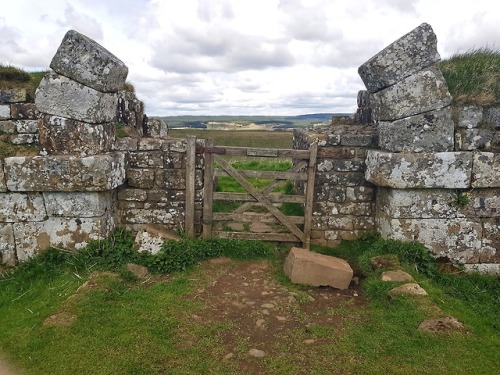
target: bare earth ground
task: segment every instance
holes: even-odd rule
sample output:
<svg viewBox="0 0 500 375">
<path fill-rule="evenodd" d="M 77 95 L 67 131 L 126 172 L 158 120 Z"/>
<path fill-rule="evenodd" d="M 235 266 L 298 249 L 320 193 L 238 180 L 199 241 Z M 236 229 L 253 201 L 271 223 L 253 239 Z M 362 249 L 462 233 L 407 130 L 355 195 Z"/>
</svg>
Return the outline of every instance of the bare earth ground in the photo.
<svg viewBox="0 0 500 375">
<path fill-rule="evenodd" d="M 217 339 L 214 343 L 213 352 L 222 361 L 226 361 L 234 365 L 238 373 L 262 373 L 270 370 L 269 362 L 274 362 L 279 368 L 281 360 L 302 369 L 304 373 L 311 373 L 312 368 L 308 368 L 309 358 L 314 357 L 314 364 L 318 366 L 318 357 L 324 357 L 340 337 L 346 324 L 360 322 L 363 318 L 362 307 L 368 303 L 360 294 L 359 286 L 353 285 L 347 290 L 341 290 L 325 287 L 297 288 L 291 285 L 287 287 L 277 281 L 274 267 L 265 261 L 249 262 L 234 262 L 228 259 L 220 258 L 203 263 L 198 288 L 189 297 L 192 301 L 199 302 L 201 307 L 197 313 L 184 317 L 193 324 L 209 326 L 214 324 L 221 329 L 216 333 Z M 179 343 L 180 347 L 196 346 L 200 337 L 181 337 Z M 334 359 L 329 355 L 321 369 L 323 373 L 336 373 L 328 370 Z"/>
</svg>

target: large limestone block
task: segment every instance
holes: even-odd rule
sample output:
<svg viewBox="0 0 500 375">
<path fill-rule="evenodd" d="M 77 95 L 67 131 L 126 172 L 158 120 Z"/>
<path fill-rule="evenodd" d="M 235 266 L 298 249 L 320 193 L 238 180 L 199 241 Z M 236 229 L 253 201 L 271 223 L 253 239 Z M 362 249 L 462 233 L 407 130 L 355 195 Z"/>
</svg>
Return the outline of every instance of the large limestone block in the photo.
<svg viewBox="0 0 500 375">
<path fill-rule="evenodd" d="M 129 70 L 123 62 L 106 49 L 91 39 L 73 30 L 69 30 L 65 35 L 59 47 L 50 64 L 50 68 L 58 73 L 99 91 L 106 92 L 116 92 L 122 88 L 125 82 Z"/>
<path fill-rule="evenodd" d="M 0 160 L 0 192 L 6 192 L 7 190 L 5 175 L 4 170 L 4 161 L 2 160 Z"/>
<path fill-rule="evenodd" d="M 47 192 L 43 193 L 48 216 L 73 217 L 98 217 L 112 211 L 115 194 L 112 192 L 106 191 L 108 192 Z"/>
<path fill-rule="evenodd" d="M 0 193 L 0 222 L 13 222 L 36 221 L 41 221 L 45 219 L 47 215 L 44 203 L 43 196 L 39 193 Z"/>
<path fill-rule="evenodd" d="M 70 118 L 89 123 L 105 123 L 114 121 L 116 117 L 117 99 L 116 94 L 108 93 L 103 93 L 56 73 L 48 73 L 42 80 L 36 92 L 35 103 L 38 111 L 52 115 Z"/>
<path fill-rule="evenodd" d="M 284 266 L 284 272 L 290 278 L 293 283 L 317 286 L 329 286 L 340 289 L 347 289 L 353 277 L 353 270 L 345 260 L 312 252 L 308 250 L 295 247 L 293 247 L 285 261 Z"/>
<path fill-rule="evenodd" d="M 436 152 L 453 151 L 454 143 L 454 125 L 452 120 L 451 107 L 449 106 L 439 110 L 416 115 L 390 122 L 383 121 L 379 122 L 379 147 L 384 150 L 395 152 L 427 152 L 432 151 Z"/>
<path fill-rule="evenodd" d="M 12 224 L 8 224 L 0 223 L 0 264 L 2 264 L 11 267 L 16 265 L 17 261 L 15 242 L 14 233 L 13 229 Z"/>
<path fill-rule="evenodd" d="M 383 238 L 402 241 L 415 241 L 423 243 L 435 257 L 445 258 L 457 263 L 477 263 L 481 254 L 482 242 L 482 227 L 480 219 L 464 218 L 440 219 L 396 219 L 388 217 L 383 213 L 379 211 L 377 214 L 377 229 Z"/>
<path fill-rule="evenodd" d="M 437 62 L 441 59 L 437 49 L 437 39 L 430 25 L 424 23 L 419 26 L 390 45 L 359 67 L 358 72 L 367 89 L 372 92 L 376 92 L 395 83 L 412 74 Z"/>
<path fill-rule="evenodd" d="M 472 199 L 468 198 L 471 202 L 463 207 L 456 204 L 457 196 L 456 190 L 450 189 L 401 189 L 379 188 L 377 192 L 377 208 L 390 217 L 399 219 L 406 218 L 454 218 L 475 216 L 475 211 L 473 206 Z"/>
<path fill-rule="evenodd" d="M 403 153 L 393 153 L 375 150 L 369 150 L 367 154 L 365 178 L 370 182 L 378 186 L 383 186 L 402 189 L 415 188 L 436 188 L 465 189 L 471 187 L 472 161 L 472 154 L 464 152 L 421 153 L 417 154 Z"/>
<path fill-rule="evenodd" d="M 13 224 L 17 253 L 19 261 L 27 260 L 41 250 L 54 246 L 61 247 L 65 249 L 74 250 L 82 249 L 92 240 L 106 239 L 114 229 L 116 224 L 114 219 L 111 215 L 106 215 L 98 218 L 76 218 L 72 219 L 64 218 L 49 218 L 45 221 L 41 222 L 17 223 Z"/>
<path fill-rule="evenodd" d="M 87 123 L 62 117 L 45 114 L 40 117 L 38 121 L 40 146 L 42 153 L 51 155 L 55 154 L 74 155 L 84 156 L 95 155 L 107 152 L 111 150 L 115 140 L 115 123 L 93 124 Z"/>
<path fill-rule="evenodd" d="M 441 72 L 437 67 L 431 67 L 418 72 L 391 86 L 376 93 L 372 94 L 371 101 L 375 119 L 378 121 L 392 121 L 426 112 L 443 108 L 451 104 L 452 99 L 445 81 Z"/>
<path fill-rule="evenodd" d="M 5 159 L 5 169 L 7 177 L 7 186 L 10 191 L 54 191 L 58 192 L 93 191 L 105 191 L 113 189 L 123 184 L 125 180 L 125 159 L 123 153 L 111 153 L 103 155 L 91 156 L 83 158 L 63 155 L 57 156 L 11 157 Z"/>
<path fill-rule="evenodd" d="M 472 174 L 473 178 L 472 186 L 475 188 L 488 187 L 500 187 L 500 153 L 482 152 L 474 153 Z"/>
</svg>

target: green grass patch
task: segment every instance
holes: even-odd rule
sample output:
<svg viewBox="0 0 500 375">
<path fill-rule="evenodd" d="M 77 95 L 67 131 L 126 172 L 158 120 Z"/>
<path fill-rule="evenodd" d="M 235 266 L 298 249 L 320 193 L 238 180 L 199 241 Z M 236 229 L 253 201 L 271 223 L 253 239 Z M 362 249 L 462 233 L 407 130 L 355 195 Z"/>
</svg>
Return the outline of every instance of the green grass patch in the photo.
<svg viewBox="0 0 500 375">
<path fill-rule="evenodd" d="M 500 51 L 489 47 L 484 47 L 457 54 L 439 63 L 439 65 L 455 103 L 460 104 L 472 104 L 484 106 L 498 105 L 500 102 Z"/>
</svg>

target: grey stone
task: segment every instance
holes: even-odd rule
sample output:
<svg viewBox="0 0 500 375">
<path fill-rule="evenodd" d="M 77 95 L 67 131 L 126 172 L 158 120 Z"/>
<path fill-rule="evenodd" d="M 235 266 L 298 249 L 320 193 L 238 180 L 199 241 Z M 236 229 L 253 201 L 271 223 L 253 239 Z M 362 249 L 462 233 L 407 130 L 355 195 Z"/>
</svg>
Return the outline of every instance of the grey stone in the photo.
<svg viewBox="0 0 500 375">
<path fill-rule="evenodd" d="M 168 130 L 168 125 L 166 122 L 159 118 L 149 118 L 148 121 L 148 136 L 156 138 L 167 138 Z"/>
<path fill-rule="evenodd" d="M 397 40 L 359 67 L 358 72 L 368 90 L 372 92 L 376 92 L 395 83 L 412 74 L 439 61 L 440 57 L 437 51 L 437 39 L 430 25 L 424 23 Z"/>
<path fill-rule="evenodd" d="M 469 201 L 473 208 L 475 215 L 479 217 L 485 218 L 490 217 L 495 218 L 500 216 L 500 188 L 494 188 L 490 189 L 475 189 L 467 194 Z M 500 249 L 500 242 L 499 247 Z"/>
<path fill-rule="evenodd" d="M 360 108 L 366 108 L 370 107 L 370 92 L 367 90 L 360 90 L 359 92 L 358 90 L 357 101 L 357 106 Z"/>
<path fill-rule="evenodd" d="M 12 224 L 0 223 L 0 264 L 10 267 L 16 266 L 17 260 L 14 233 Z"/>
<path fill-rule="evenodd" d="M 470 129 L 458 129 L 455 135 L 455 149 L 458 150 L 468 150 L 468 151 L 480 149 L 488 149 L 491 145 L 494 138 L 495 133 L 492 128 L 472 128 Z"/>
<path fill-rule="evenodd" d="M 329 286 L 340 289 L 347 289 L 351 281 L 353 274 L 353 270 L 345 260 L 312 252 L 308 250 L 299 248 L 293 247 L 286 259 L 284 265 L 284 272 L 291 279 L 292 283 L 319 286 Z"/>
<path fill-rule="evenodd" d="M 44 199 L 40 193 L 0 193 L 0 222 L 14 222 L 37 221 L 41 221 L 45 219 L 47 215 L 44 203 Z"/>
<path fill-rule="evenodd" d="M 158 224 L 165 225 L 172 230 L 177 225 L 177 229 L 184 221 L 184 216 L 183 212 L 173 208 L 169 209 L 150 209 L 130 208 L 132 209 L 123 210 L 122 215 L 122 221 L 127 224 Z"/>
<path fill-rule="evenodd" d="M 152 189 L 155 185 L 155 169 L 144 169 L 128 168 L 127 173 L 128 183 L 130 187 L 138 188 L 143 189 Z"/>
<path fill-rule="evenodd" d="M 33 144 L 38 143 L 39 137 L 38 139 L 38 134 L 15 134 L 17 135 L 12 135 L 10 138 L 10 142 L 15 145 L 29 145 Z"/>
<path fill-rule="evenodd" d="M 434 219 L 397 219 L 388 217 L 379 211 L 377 214 L 377 229 L 383 238 L 401 241 L 417 241 L 425 245 L 435 257 L 447 258 L 451 261 L 457 263 L 478 263 L 480 252 L 482 245 L 482 227 L 480 219 L 468 218 Z"/>
<path fill-rule="evenodd" d="M 43 193 L 46 208 L 48 216 L 69 217 L 80 217 L 84 218 L 89 217 L 98 217 L 110 212 L 112 212 L 114 200 L 114 194 L 111 192 L 47 192 Z"/>
<path fill-rule="evenodd" d="M 38 111 L 57 116 L 69 118 L 89 123 L 103 123 L 115 121 L 116 116 L 117 97 L 116 94 L 108 93 L 103 93 L 81 84 L 64 76 L 54 73 L 48 73 L 42 80 L 36 92 L 35 101 Z"/>
<path fill-rule="evenodd" d="M 472 183 L 472 187 L 477 188 L 496 187 L 500 187 L 500 153 L 484 152 L 475 152 L 473 158 Z"/>
<path fill-rule="evenodd" d="M 135 189 L 125 188 L 127 189 L 122 189 L 118 191 L 118 200 L 131 201 L 135 201 L 142 202 L 146 201 L 146 200 L 148 196 L 146 191 L 141 189 Z"/>
<path fill-rule="evenodd" d="M 419 325 L 418 330 L 421 331 L 433 333 L 443 332 L 464 331 L 465 329 L 464 325 L 455 318 L 453 317 L 441 317 L 439 318 L 429 319 L 425 320 Z"/>
<path fill-rule="evenodd" d="M 3 120 L 5 121 L 0 121 L 0 132 L 8 134 L 14 134 L 16 131 L 16 125 L 14 121 L 10 120 Z"/>
<path fill-rule="evenodd" d="M 395 84 L 372 95 L 372 107 L 374 112 L 374 116 L 377 121 L 392 121 L 426 112 L 443 108 L 451 104 L 452 97 L 449 92 L 445 81 L 440 70 L 436 67 L 431 67 L 416 73 Z"/>
<path fill-rule="evenodd" d="M 433 151 L 438 152 L 449 151 L 453 151 L 454 143 L 454 125 L 451 116 L 451 108 L 447 107 L 439 110 L 416 115 L 390 122 L 383 121 L 379 122 L 379 147 L 384 150 L 395 152 L 426 152 Z"/>
<path fill-rule="evenodd" d="M 6 192 L 7 190 L 5 175 L 4 170 L 4 161 L 2 160 L 0 160 L 0 192 Z"/>
<path fill-rule="evenodd" d="M 116 139 L 115 142 L 113 149 L 119 151 L 136 151 L 138 148 L 138 140 L 137 138 L 127 137 L 123 137 L 125 138 Z"/>
<path fill-rule="evenodd" d="M 13 223 L 17 254 L 19 261 L 24 261 L 30 258 L 40 251 L 49 247 L 54 246 L 60 247 L 71 250 L 76 250 L 84 248 L 91 240 L 99 240 L 107 238 L 113 230 L 115 226 L 115 222 L 112 216 L 107 215 L 97 218 L 77 218 L 69 220 L 66 218 L 56 218 L 52 217 L 42 222 Z"/>
<path fill-rule="evenodd" d="M 248 355 L 257 358 L 262 358 L 266 356 L 267 355 L 264 351 L 257 349 L 253 348 L 249 350 Z"/>
<path fill-rule="evenodd" d="M 118 98 L 117 121 L 121 126 L 123 126 L 129 135 L 135 137 L 142 137 L 146 129 L 145 128 L 148 123 L 147 118 L 144 113 L 144 103 L 137 98 L 134 92 L 118 91 Z"/>
<path fill-rule="evenodd" d="M 33 103 L 13 103 L 10 107 L 11 111 L 11 115 L 13 119 L 22 120 L 37 120 L 39 112 L 36 109 L 36 105 Z"/>
<path fill-rule="evenodd" d="M 8 119 L 12 118 L 11 117 L 10 105 L 6 104 L 0 104 L 0 120 Z"/>
<path fill-rule="evenodd" d="M 393 298 L 399 295 L 412 295 L 423 296 L 427 295 L 427 292 L 419 285 L 415 283 L 408 283 L 392 289 L 388 292 L 388 293 L 391 298 Z"/>
<path fill-rule="evenodd" d="M 392 271 L 386 271 L 381 274 L 381 279 L 382 281 L 395 282 L 410 282 L 414 281 L 413 277 L 406 272 L 405 272 L 401 270 L 396 270 Z"/>
<path fill-rule="evenodd" d="M 500 275 L 500 263 L 490 264 L 485 264 L 465 264 L 464 267 L 466 272 L 475 272 L 494 275 Z"/>
<path fill-rule="evenodd" d="M 38 121 L 39 128 L 40 148 L 42 153 L 52 155 L 56 154 L 65 155 L 77 155 L 82 157 L 100 154 L 111 150 L 115 140 L 115 123 L 91 124 L 63 117 L 43 114 Z"/>
<path fill-rule="evenodd" d="M 53 156 L 11 157 L 5 159 L 5 170 L 8 189 L 12 191 L 50 191 L 63 192 L 86 191 L 104 191 L 114 189 L 125 182 L 125 164 L 124 155 L 120 153 L 111 153 L 105 155 L 91 156 L 84 158 L 63 155 Z"/>
<path fill-rule="evenodd" d="M 37 133 L 38 131 L 38 122 L 35 120 L 18 120 L 14 122 L 16 126 L 16 129 L 18 133 Z"/>
<path fill-rule="evenodd" d="M 465 128 L 470 129 L 478 127 L 481 122 L 483 118 L 483 107 L 479 106 L 466 106 L 462 107 L 454 106 L 453 111 L 453 116 L 455 120 L 457 128 Z"/>
<path fill-rule="evenodd" d="M 122 88 L 125 82 L 128 73 L 128 69 L 123 62 L 103 47 L 91 39 L 73 30 L 69 30 L 65 35 L 59 47 L 50 64 L 50 68 L 58 73 L 96 90 L 104 92 L 116 92 Z"/>
<path fill-rule="evenodd" d="M 26 89 L 24 88 L 13 88 L 11 89 L 0 89 L 0 102 L 3 103 L 13 103 L 22 102 L 26 101 Z"/>
<path fill-rule="evenodd" d="M 500 130 L 500 106 L 497 106 L 495 107 L 484 108 L 483 115 L 483 122 L 493 127 L 498 129 L 496 130 Z"/>
<path fill-rule="evenodd" d="M 159 225 L 148 224 L 143 226 L 137 234 L 135 238 L 134 248 L 141 252 L 148 252 L 152 254 L 156 254 L 160 252 L 162 247 L 163 243 L 169 240 L 179 241 L 180 237 L 170 230 L 163 226 Z"/>
<path fill-rule="evenodd" d="M 470 153 L 462 152 L 451 152 L 429 153 L 412 154 L 408 153 L 393 153 L 375 150 L 369 150 L 367 154 L 365 179 L 378 186 L 384 186 L 403 189 L 412 188 L 436 188 L 465 189 L 471 187 L 472 156 Z"/>
<path fill-rule="evenodd" d="M 140 138 L 139 141 L 138 146 L 138 150 L 143 151 L 149 151 L 162 150 L 163 140 L 159 139 L 151 138 Z"/>
</svg>

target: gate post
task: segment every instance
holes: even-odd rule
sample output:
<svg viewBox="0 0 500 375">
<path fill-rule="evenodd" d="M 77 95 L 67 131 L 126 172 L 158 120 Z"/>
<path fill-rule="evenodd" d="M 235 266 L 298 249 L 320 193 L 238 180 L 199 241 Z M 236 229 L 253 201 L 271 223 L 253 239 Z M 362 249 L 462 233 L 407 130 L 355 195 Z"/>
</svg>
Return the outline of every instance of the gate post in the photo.
<svg viewBox="0 0 500 375">
<path fill-rule="evenodd" d="M 196 176 L 195 172 L 196 156 L 196 136 L 191 136 L 187 137 L 186 160 L 186 189 L 185 212 L 185 231 L 187 235 L 193 237 L 194 235 L 194 228 L 195 206 L 195 182 Z"/>
</svg>

